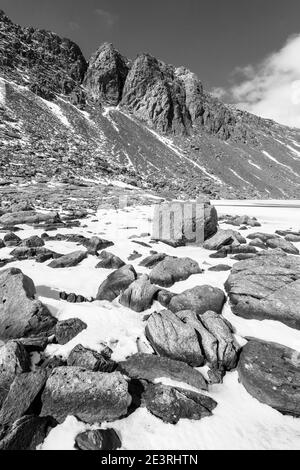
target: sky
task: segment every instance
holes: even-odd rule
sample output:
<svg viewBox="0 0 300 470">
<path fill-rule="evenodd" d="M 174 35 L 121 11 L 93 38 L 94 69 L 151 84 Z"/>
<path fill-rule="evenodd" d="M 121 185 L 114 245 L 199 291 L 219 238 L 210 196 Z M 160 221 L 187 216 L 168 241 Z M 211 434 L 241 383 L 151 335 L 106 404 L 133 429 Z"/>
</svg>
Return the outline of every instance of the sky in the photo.
<svg viewBox="0 0 300 470">
<path fill-rule="evenodd" d="M 226 102 L 235 103 L 240 107 L 265 117 L 273 118 L 284 124 L 300 126 L 300 0 L 200 0 L 0 0 L 0 7 L 15 22 L 25 26 L 32 26 L 53 31 L 60 35 L 74 40 L 81 48 L 87 59 L 105 41 L 112 42 L 119 51 L 129 58 L 133 58 L 142 52 L 147 52 L 166 62 L 177 66 L 184 65 L 197 74 L 206 89 L 212 91 Z"/>
</svg>

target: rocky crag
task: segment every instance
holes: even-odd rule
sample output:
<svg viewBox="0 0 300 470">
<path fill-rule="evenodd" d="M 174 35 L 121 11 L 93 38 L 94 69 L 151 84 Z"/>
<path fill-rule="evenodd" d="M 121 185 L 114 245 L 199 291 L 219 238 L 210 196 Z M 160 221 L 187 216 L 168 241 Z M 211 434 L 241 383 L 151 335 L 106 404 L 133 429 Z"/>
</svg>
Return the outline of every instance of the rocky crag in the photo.
<svg viewBox="0 0 300 470">
<path fill-rule="evenodd" d="M 77 45 L 50 32 L 16 25 L 0 11 L 0 154 L 1 184 L 12 185 L 22 183 L 34 184 L 86 180 L 95 182 L 115 179 L 137 186 L 189 197 L 204 193 L 211 198 L 226 197 L 263 197 L 290 198 L 299 197 L 300 165 L 300 134 L 298 130 L 285 127 L 226 105 L 206 92 L 201 82 L 195 74 L 183 67 L 176 68 L 166 64 L 148 54 L 139 54 L 135 60 L 126 59 L 110 44 L 104 43 L 87 62 Z"/>
</svg>

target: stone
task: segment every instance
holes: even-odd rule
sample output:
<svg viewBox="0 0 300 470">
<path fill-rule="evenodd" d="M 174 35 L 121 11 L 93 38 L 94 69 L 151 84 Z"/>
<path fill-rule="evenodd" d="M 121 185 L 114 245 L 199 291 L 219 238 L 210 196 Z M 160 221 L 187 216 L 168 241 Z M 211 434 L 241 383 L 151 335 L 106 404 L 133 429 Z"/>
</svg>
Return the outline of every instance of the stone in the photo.
<svg viewBox="0 0 300 470">
<path fill-rule="evenodd" d="M 29 371 L 30 367 L 30 358 L 23 345 L 17 341 L 9 341 L 0 346 L 0 408 L 8 393 L 11 385 L 13 382 L 17 374 Z"/>
<path fill-rule="evenodd" d="M 116 431 L 112 428 L 103 429 L 91 430 L 78 434 L 75 439 L 76 446 L 81 450 L 96 450 L 100 451 L 109 450 L 116 450 L 122 447 L 121 441 Z"/>
<path fill-rule="evenodd" d="M 231 270 L 231 266 L 222 264 L 218 264 L 220 265 L 216 265 L 209 268 L 208 271 L 215 272 L 222 272 Z"/>
<path fill-rule="evenodd" d="M 243 347 L 238 365 L 239 380 L 250 394 L 259 401 L 274 408 L 284 414 L 300 417 L 300 352 L 279 344 L 254 339 L 251 340 Z"/>
<path fill-rule="evenodd" d="M 223 246 L 230 245 L 234 243 L 237 244 L 241 244 L 246 243 L 246 242 L 245 238 L 240 235 L 239 232 L 232 230 L 225 230 L 219 229 L 215 235 L 211 238 L 207 240 L 206 240 L 203 246 L 205 249 L 212 250 L 220 250 Z"/>
<path fill-rule="evenodd" d="M 88 253 L 85 251 L 77 251 L 62 256 L 50 262 L 48 266 L 52 268 L 61 268 L 77 266 L 81 261 L 87 257 Z"/>
<path fill-rule="evenodd" d="M 119 372 L 106 373 L 89 371 L 78 367 L 60 367 L 54 370 L 47 381 L 42 397 L 42 405 L 41 416 L 51 415 L 61 424 L 68 415 L 72 415 L 84 422 L 93 424 L 105 421 L 113 421 L 125 415 L 130 404 L 131 400 L 128 390 L 128 385 L 126 381 Z"/>
<path fill-rule="evenodd" d="M 0 225 L 7 226 L 11 226 L 15 225 L 26 224 L 30 225 L 39 223 L 44 222 L 50 223 L 57 222 L 61 222 L 59 215 L 56 213 L 40 213 L 33 211 L 17 211 L 19 212 L 6 213 L 0 217 Z"/>
<path fill-rule="evenodd" d="M 170 379 L 174 381 L 185 383 L 199 390 L 207 390 L 207 382 L 201 373 L 197 370 L 183 362 L 174 360 L 169 358 L 150 354 L 140 353 L 131 356 L 126 360 L 118 363 L 118 370 L 132 379 L 145 380 L 149 382 L 154 382 L 162 377 Z"/>
<path fill-rule="evenodd" d="M 175 424 L 181 419 L 198 420 L 212 415 L 212 410 L 218 405 L 215 401 L 209 397 L 198 393 L 178 388 L 171 387 L 161 384 L 149 384 L 143 396 L 143 403 L 151 413 L 167 423 Z"/>
<path fill-rule="evenodd" d="M 164 287 L 168 287 L 172 286 L 175 282 L 185 280 L 189 278 L 192 274 L 198 274 L 204 272 L 200 268 L 198 263 L 190 258 L 179 258 L 168 256 L 164 260 L 159 263 L 151 270 L 150 275 L 150 279 L 152 283 Z"/>
<path fill-rule="evenodd" d="M 276 234 L 272 234 L 261 232 L 254 232 L 256 233 L 252 233 L 247 236 L 247 239 L 253 240 L 255 239 L 259 239 L 264 243 L 265 243 L 269 240 L 278 238 L 280 237 Z"/>
<path fill-rule="evenodd" d="M 288 254 L 299 255 L 299 249 L 294 246 L 293 243 L 281 238 L 271 238 L 273 239 L 269 239 L 266 241 L 266 245 L 270 248 L 279 248 L 281 249 Z"/>
<path fill-rule="evenodd" d="M 96 265 L 96 268 L 113 269 L 118 269 L 124 266 L 125 262 L 123 261 L 117 256 L 111 253 L 104 250 L 97 256 L 102 260 Z"/>
<path fill-rule="evenodd" d="M 289 242 L 298 243 L 300 242 L 300 234 L 297 235 L 293 234 L 289 234 L 285 236 L 285 240 Z"/>
<path fill-rule="evenodd" d="M 7 395 L 3 403 L 0 412 L 0 421 L 1 425 L 11 425 L 25 414 L 35 399 L 42 389 L 46 381 L 47 377 L 45 370 L 39 370 L 32 372 L 26 372 L 17 375 L 11 385 Z"/>
<path fill-rule="evenodd" d="M 233 313 L 244 318 L 262 320 L 277 320 L 293 328 L 300 329 L 300 313 L 299 309 L 300 301 L 300 261 L 297 257 L 279 253 L 272 253 L 272 250 L 269 254 L 263 253 L 251 259 L 234 264 L 230 275 L 225 284 L 226 291 L 228 292 Z"/>
<path fill-rule="evenodd" d="M 168 309 L 174 312 L 185 310 L 193 310 L 196 314 L 201 315 L 207 311 L 211 310 L 217 313 L 221 313 L 224 304 L 226 300 L 225 294 L 221 289 L 206 285 L 201 286 L 197 286 L 191 289 L 185 291 L 180 294 L 174 295 L 169 302 Z"/>
<path fill-rule="evenodd" d="M 72 318 L 57 322 L 55 330 L 55 336 L 58 344 L 64 345 L 70 341 L 75 337 L 82 331 L 88 327 L 83 321 L 78 318 Z"/>
<path fill-rule="evenodd" d="M 139 264 L 139 266 L 142 266 L 148 268 L 152 268 L 165 259 L 167 255 L 164 253 L 155 253 L 157 254 L 153 254 L 143 259 Z"/>
<path fill-rule="evenodd" d="M 21 242 L 21 238 L 17 236 L 14 232 L 9 232 L 5 234 L 3 240 L 6 247 L 9 247 L 16 246 Z"/>
<path fill-rule="evenodd" d="M 122 293 L 119 300 L 120 304 L 133 310 L 137 312 L 142 312 L 150 308 L 152 305 L 159 288 L 151 283 L 147 275 L 143 275 L 130 284 L 128 288 Z"/>
<path fill-rule="evenodd" d="M 56 420 L 51 417 L 39 417 L 31 415 L 27 416 L 24 416 L 16 421 L 11 428 L 6 431 L 5 435 L 2 439 L 0 434 L 0 450 L 20 451 L 23 450 L 36 450 L 37 446 L 41 444 L 45 439 L 52 428 L 54 428 L 57 424 Z"/>
<path fill-rule="evenodd" d="M 157 354 L 176 360 L 184 362 L 192 366 L 199 367 L 204 365 L 205 358 L 202 353 L 198 338 L 194 328 L 180 320 L 175 314 L 167 310 L 158 313 L 156 312 L 151 315 L 147 322 L 145 330 L 146 337 Z"/>
<path fill-rule="evenodd" d="M 132 265 L 126 265 L 112 273 L 108 276 L 100 286 L 96 298 L 98 300 L 105 300 L 112 301 L 128 288 L 131 283 L 137 279 L 137 275 Z"/>
<path fill-rule="evenodd" d="M 81 367 L 88 370 L 104 372 L 112 372 L 116 367 L 116 363 L 108 358 L 102 354 L 88 348 L 86 348 L 81 345 L 76 345 L 70 353 L 67 360 L 67 365 L 70 366 Z"/>
<path fill-rule="evenodd" d="M 26 247 L 41 247 L 45 245 L 45 244 L 44 240 L 36 235 L 23 240 L 20 242 L 19 246 Z"/>
<path fill-rule="evenodd" d="M 94 236 L 89 239 L 88 239 L 84 242 L 84 246 L 86 247 L 89 254 L 96 255 L 99 251 L 114 245 L 114 243 L 110 241 L 102 239 L 96 236 Z"/>
<path fill-rule="evenodd" d="M 38 300 L 35 299 L 36 291 L 33 281 L 28 276 L 24 275 L 20 269 L 16 268 L 10 268 L 0 271 L 0 339 L 9 339 L 32 336 L 47 336 L 52 334 L 57 320 L 51 314 L 47 307 Z"/>
</svg>

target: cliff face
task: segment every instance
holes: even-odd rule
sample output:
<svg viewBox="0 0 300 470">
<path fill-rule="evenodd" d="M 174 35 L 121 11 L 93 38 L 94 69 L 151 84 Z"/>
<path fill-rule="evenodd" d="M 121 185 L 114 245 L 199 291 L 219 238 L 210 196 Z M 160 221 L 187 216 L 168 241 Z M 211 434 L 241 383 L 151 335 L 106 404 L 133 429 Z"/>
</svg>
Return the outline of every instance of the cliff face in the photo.
<svg viewBox="0 0 300 470">
<path fill-rule="evenodd" d="M 211 197 L 260 197 L 267 198 L 300 197 L 300 131 L 282 126 L 226 105 L 206 92 L 197 76 L 184 67 L 175 68 L 148 54 L 140 54 L 133 62 L 127 59 L 110 44 L 104 43 L 87 62 L 76 44 L 53 33 L 15 25 L 0 11 L 0 168 L 2 177 L 12 182 L 38 179 L 103 178 L 115 178 L 148 188 L 159 188 L 190 197 L 204 192 Z"/>
</svg>

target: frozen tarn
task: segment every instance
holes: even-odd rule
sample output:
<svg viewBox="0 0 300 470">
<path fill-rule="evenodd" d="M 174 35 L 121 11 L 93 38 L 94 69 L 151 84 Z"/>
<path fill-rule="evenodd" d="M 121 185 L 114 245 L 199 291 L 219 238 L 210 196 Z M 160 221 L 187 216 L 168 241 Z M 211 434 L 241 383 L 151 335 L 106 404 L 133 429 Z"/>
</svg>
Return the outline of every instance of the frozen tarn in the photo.
<svg viewBox="0 0 300 470">
<path fill-rule="evenodd" d="M 250 183 L 243 178 L 237 173 L 233 170 L 231 169 L 229 170 L 238 178 L 243 181 L 248 185 L 251 185 L 251 183 Z"/>
<path fill-rule="evenodd" d="M 263 150 L 262 152 L 265 156 L 279 165 L 287 169 L 291 172 L 296 176 L 300 177 L 300 175 L 293 170 L 292 168 L 287 165 L 283 164 L 277 160 L 277 159 L 270 155 L 267 151 Z"/>
<path fill-rule="evenodd" d="M 262 168 L 258 165 L 254 163 L 250 160 L 248 160 L 248 163 L 253 166 L 260 170 L 262 170 Z"/>
<path fill-rule="evenodd" d="M 110 114 L 110 111 L 117 109 L 113 107 L 105 107 L 104 111 L 103 111 L 102 115 L 107 118 L 110 123 L 111 123 L 114 128 L 118 133 L 120 132 L 119 129 Z"/>
<path fill-rule="evenodd" d="M 70 123 L 58 105 L 52 102 L 50 102 L 40 97 L 39 96 L 39 100 L 49 108 L 56 117 L 60 120 L 63 125 L 71 129 L 71 125 Z"/>
</svg>

